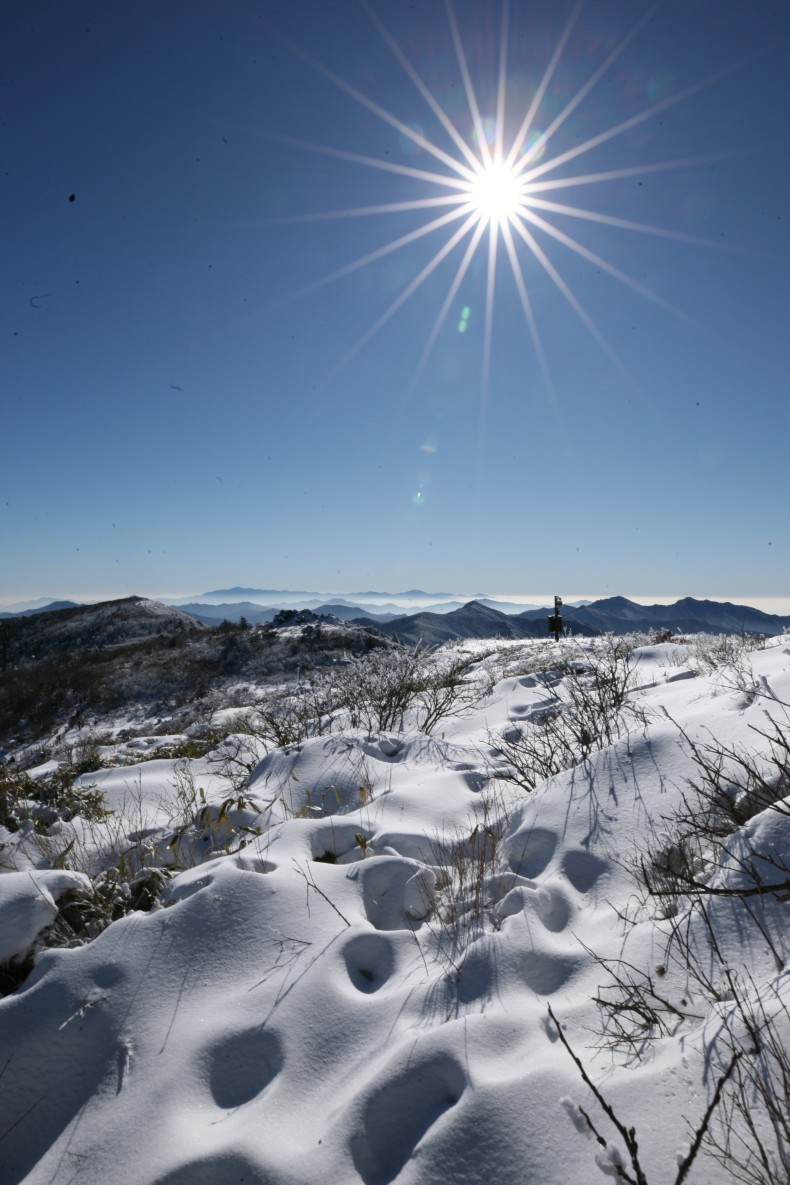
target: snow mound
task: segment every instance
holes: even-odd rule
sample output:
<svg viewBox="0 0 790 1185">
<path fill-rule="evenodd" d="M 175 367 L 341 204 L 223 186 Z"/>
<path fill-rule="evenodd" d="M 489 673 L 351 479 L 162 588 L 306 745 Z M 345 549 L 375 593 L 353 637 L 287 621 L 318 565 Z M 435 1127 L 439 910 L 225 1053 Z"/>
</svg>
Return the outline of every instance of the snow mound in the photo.
<svg viewBox="0 0 790 1185">
<path fill-rule="evenodd" d="M 53 924 L 58 915 L 57 901 L 62 894 L 70 890 L 79 889 L 90 890 L 90 881 L 86 875 L 72 871 L 31 870 L 24 872 L 10 872 L 0 876 L 0 964 L 22 960 L 29 954 L 42 931 Z"/>
<path fill-rule="evenodd" d="M 778 643 L 750 655 L 749 679 L 696 669 L 688 652 L 669 643 L 636 653 L 619 735 L 528 791 L 507 773 L 507 730 L 543 729 L 542 715 L 572 679 L 596 688 L 596 642 L 583 652 L 544 681 L 527 672 L 500 678 L 475 708 L 443 723 L 444 736 L 342 727 L 251 760 L 242 815 L 247 831 L 169 881 L 160 909 L 124 915 L 85 946 L 41 951 L 29 979 L 0 1003 L 0 1048 L 8 1052 L 0 1090 L 0 1179 L 13 1185 L 75 1180 L 86 1185 L 309 1185 L 318 1180 L 384 1185 L 541 1181 L 542 1185 L 582 1185 L 631 1167 L 626 1146 L 597 1103 L 565 1043 L 625 1124 L 638 1132 L 639 1155 L 651 1181 L 674 1181 L 678 1151 L 712 1098 L 745 1011 L 727 978 L 735 967 L 755 1006 L 790 1000 L 783 963 L 790 955 L 786 892 L 738 895 L 685 893 L 682 878 L 664 895 L 639 891 L 639 860 L 657 879 L 701 768 L 694 756 L 713 740 L 732 754 L 755 752 L 770 762 L 770 722 L 790 701 L 790 657 Z M 713 888 L 743 888 L 759 856 L 764 883 L 778 884 L 790 861 L 790 813 L 770 803 L 681 867 Z M 28 951 L 57 910 L 58 895 L 86 880 L 74 872 L 38 871 L 0 875 L 0 928 L 7 959 Z M 656 1023 L 620 1042 L 612 1026 L 625 1015 L 599 1003 L 614 991 L 611 969 L 655 1008 Z M 222 780 L 210 756 L 191 766 L 206 783 L 205 800 L 221 822 Z M 167 763 L 139 766 L 142 801 L 155 803 Z M 690 977 L 672 933 L 677 918 L 687 919 L 687 947 L 705 973 Z M 721 1182 L 719 1162 L 700 1151 L 689 1185 Z M 104 772 L 99 780 L 120 810 L 127 769 Z M 584 1111 L 604 1133 L 605 1147 L 591 1138 Z M 715 934 L 722 958 L 712 955 L 708 934 Z"/>
</svg>

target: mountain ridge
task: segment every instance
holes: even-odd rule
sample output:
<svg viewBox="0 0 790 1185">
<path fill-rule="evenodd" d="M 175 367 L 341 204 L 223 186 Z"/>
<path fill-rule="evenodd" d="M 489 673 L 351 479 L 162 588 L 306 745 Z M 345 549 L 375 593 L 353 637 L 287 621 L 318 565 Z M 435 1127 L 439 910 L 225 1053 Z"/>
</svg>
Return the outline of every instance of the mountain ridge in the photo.
<svg viewBox="0 0 790 1185">
<path fill-rule="evenodd" d="M 621 634 L 636 631 L 668 630 L 674 633 L 711 633 L 777 635 L 790 628 L 790 618 L 731 603 L 683 598 L 670 605 L 641 606 L 623 597 L 611 597 L 580 606 L 563 607 L 564 631 L 589 636 L 607 633 Z M 470 601 L 461 609 L 443 615 L 426 611 L 396 618 L 382 625 L 367 617 L 357 618 L 357 622 L 404 641 L 434 644 L 462 637 L 545 637 L 548 631 L 547 609 L 534 609 L 512 616 L 500 612 L 478 601 Z"/>
<path fill-rule="evenodd" d="M 187 602 L 179 606 L 148 598 L 130 597 L 98 603 L 105 606 L 137 605 L 150 607 L 145 612 L 179 616 L 183 624 L 190 620 L 215 629 L 223 621 L 239 623 L 243 617 L 251 625 L 267 625 L 280 609 L 302 610 L 375 629 L 380 633 L 406 641 L 434 644 L 462 637 L 541 637 L 546 635 L 549 607 L 532 607 L 515 614 L 501 611 L 489 598 L 475 598 L 463 604 L 451 601 L 412 612 L 393 613 L 390 605 L 384 612 L 380 606 L 362 606 L 344 598 L 264 606 L 248 600 L 222 603 Z M 686 597 L 667 605 L 640 605 L 619 595 L 562 607 L 564 630 L 590 636 L 603 633 L 623 633 L 633 631 L 670 630 L 674 633 L 708 632 L 713 633 L 778 635 L 790 628 L 790 616 L 771 614 L 747 605 Z M 36 611 L 29 609 L 2 615 L 0 626 L 14 629 L 13 622 L 27 621 L 26 630 L 35 631 L 37 617 L 64 614 L 63 621 L 90 608 L 70 602 L 54 602 Z"/>
</svg>

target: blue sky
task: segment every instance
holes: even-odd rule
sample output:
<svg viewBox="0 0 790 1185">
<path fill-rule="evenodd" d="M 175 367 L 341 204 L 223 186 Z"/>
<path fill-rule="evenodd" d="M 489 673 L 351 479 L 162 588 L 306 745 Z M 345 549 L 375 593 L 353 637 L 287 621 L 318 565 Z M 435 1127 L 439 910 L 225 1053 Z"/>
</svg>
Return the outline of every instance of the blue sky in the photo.
<svg viewBox="0 0 790 1185">
<path fill-rule="evenodd" d="M 477 0 L 402 2 L 140 2 L 122 5 L 8 0 L 0 43 L 4 141 L 0 199 L 5 236 L 0 314 L 3 461 L 0 471 L 0 597 L 178 595 L 234 584 L 280 588 L 473 590 L 527 595 L 546 588 L 586 595 L 777 597 L 788 595 L 788 269 L 790 264 L 788 12 L 785 6 L 699 0 L 502 3 Z M 539 87 L 544 90 L 516 156 L 527 213 L 510 220 L 519 282 L 496 214 L 495 273 L 489 264 L 492 226 L 482 213 L 406 299 L 403 295 L 470 214 L 417 237 L 420 226 L 459 209 L 460 190 L 401 169 L 460 178 L 445 156 L 471 167 L 457 140 L 482 153 L 509 149 Z M 321 219 L 325 213 L 443 197 L 457 204 Z M 604 173 L 612 177 L 550 189 L 537 184 Z M 463 256 L 481 218 L 479 246 L 460 276 Z"/>
</svg>

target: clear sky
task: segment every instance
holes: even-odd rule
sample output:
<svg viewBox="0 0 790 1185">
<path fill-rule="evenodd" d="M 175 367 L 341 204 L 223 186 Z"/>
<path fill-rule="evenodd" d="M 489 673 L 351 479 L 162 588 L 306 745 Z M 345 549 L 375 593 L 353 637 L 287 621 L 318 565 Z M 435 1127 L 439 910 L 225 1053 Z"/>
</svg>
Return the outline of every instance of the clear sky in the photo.
<svg viewBox="0 0 790 1185">
<path fill-rule="evenodd" d="M 0 597 L 178 595 L 231 585 L 310 589 L 585 590 L 590 595 L 781 597 L 790 591 L 788 495 L 788 277 L 790 273 L 789 8 L 782 3 L 709 0 L 538 0 L 370 1 L 138 0 L 128 3 L 5 0 L 0 38 L 2 267 L 0 294 Z"/>
</svg>

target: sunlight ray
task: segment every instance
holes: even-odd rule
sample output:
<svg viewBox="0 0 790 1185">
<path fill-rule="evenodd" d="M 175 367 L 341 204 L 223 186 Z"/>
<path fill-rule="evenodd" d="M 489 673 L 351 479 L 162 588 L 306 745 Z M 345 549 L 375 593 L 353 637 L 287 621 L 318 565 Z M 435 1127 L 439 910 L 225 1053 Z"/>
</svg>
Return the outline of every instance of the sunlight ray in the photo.
<svg viewBox="0 0 790 1185">
<path fill-rule="evenodd" d="M 472 118 L 481 158 L 484 165 L 490 166 L 492 162 L 491 153 L 486 137 L 474 89 L 451 0 L 445 0 L 445 5 L 456 55 L 463 82 L 465 92 Z M 470 180 L 475 180 L 473 175 Z"/>
<path fill-rule="evenodd" d="M 239 223 L 234 225 L 251 227 L 258 226 L 285 225 L 317 222 L 390 213 L 395 213 L 453 205 L 469 204 L 467 194 L 461 193 L 457 195 L 444 195 L 432 198 L 414 199 L 376 205 L 302 214 L 285 215 Z"/>
<path fill-rule="evenodd" d="M 520 209 L 519 214 L 540 229 L 588 261 L 640 295 L 697 329 L 704 330 L 703 324 L 650 289 L 541 217 L 525 206 Z"/>
<path fill-rule="evenodd" d="M 278 33 L 279 38 L 291 51 L 361 105 L 381 119 L 457 173 L 469 179 L 472 174 L 465 165 L 400 120 L 316 59 L 288 38 Z"/>
<path fill-rule="evenodd" d="M 479 166 L 479 161 L 443 108 L 414 69 L 397 43 L 372 9 L 366 0 L 359 0 L 366 13 L 434 114 L 451 137 L 458 148 L 466 158 L 472 168 L 476 170 Z"/>
<path fill-rule="evenodd" d="M 470 180 L 474 180 L 474 174 L 465 180 L 444 174 L 432 172 L 366 155 L 315 143 L 253 126 L 235 123 L 227 125 L 261 139 L 282 143 L 321 155 L 357 163 L 380 170 L 431 182 L 435 184 L 458 190 L 467 188 Z"/>
<path fill-rule="evenodd" d="M 475 215 L 470 215 L 467 219 L 442 246 L 416 276 L 391 303 L 388 307 L 360 338 L 328 375 L 326 381 L 336 376 L 364 347 L 397 311 L 425 281 L 468 232 L 475 223 Z"/>
<path fill-rule="evenodd" d="M 599 345 L 621 373 L 635 389 L 639 389 L 636 381 L 620 358 L 546 255 L 529 230 L 517 219 L 513 224 L 514 228 L 529 248 L 574 311 Z"/>
<path fill-rule="evenodd" d="M 343 266 L 266 306 L 267 309 L 279 308 L 296 300 L 379 259 L 461 217 L 469 212 L 464 208 L 458 208 L 440 217 L 423 225 Z"/>
<path fill-rule="evenodd" d="M 412 390 L 419 376 L 422 372 L 427 362 L 451 307 L 470 265 L 486 227 L 483 221 L 479 221 L 466 248 L 461 261 L 418 361 L 417 366 L 407 389 L 407 394 Z"/>
<path fill-rule="evenodd" d="M 539 364 L 542 373 L 552 400 L 555 400 L 555 390 L 542 342 L 527 291 L 521 266 L 513 239 L 510 223 L 505 221 L 502 225 L 502 234 L 522 307 Z"/>
<path fill-rule="evenodd" d="M 577 0 L 560 38 L 533 97 L 506 159 L 509 167 L 513 167 L 520 152 L 546 91 L 564 51 L 571 33 L 579 14 L 586 0 Z"/>
<path fill-rule="evenodd" d="M 556 179 L 532 182 L 527 185 L 529 194 L 598 183 L 647 174 L 694 167 L 740 157 L 750 149 L 744 148 L 720 152 L 647 164 L 643 164 Z"/>
<path fill-rule="evenodd" d="M 489 394 L 494 298 L 495 300 L 496 266 L 499 223 L 495 220 L 489 223 L 489 232 L 486 291 L 483 357 L 482 386 L 482 393 L 483 405 L 487 404 Z"/>
<path fill-rule="evenodd" d="M 535 197 L 528 193 L 523 199 L 525 206 L 534 207 L 580 219 L 693 245 L 700 246 L 723 252 L 751 256 L 760 256 L 765 254 L 720 241 L 626 219 Z"/>
<path fill-rule="evenodd" d="M 643 111 L 596 135 L 566 151 L 555 156 L 524 173 L 524 180 L 529 184 L 537 177 L 558 167 L 566 162 L 635 127 L 662 112 L 729 77 L 765 55 L 768 51 L 750 54 L 739 62 L 717 72 L 673 95 L 668 96 Z"/>
<path fill-rule="evenodd" d="M 663 4 L 665 0 L 655 0 L 654 4 L 648 9 L 584 84 L 580 88 L 564 108 L 541 134 L 536 142 L 535 149 L 545 147 L 552 136 L 586 97 L 596 84 Z M 522 162 L 523 169 L 528 162 Z"/>
<path fill-rule="evenodd" d="M 503 148 L 505 105 L 505 92 L 507 68 L 510 0 L 503 0 L 503 5 L 500 41 L 500 49 L 495 122 L 495 143 L 494 160 L 500 162 L 503 158 Z"/>
</svg>

